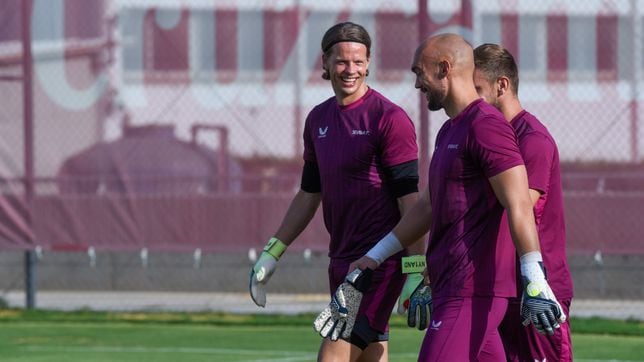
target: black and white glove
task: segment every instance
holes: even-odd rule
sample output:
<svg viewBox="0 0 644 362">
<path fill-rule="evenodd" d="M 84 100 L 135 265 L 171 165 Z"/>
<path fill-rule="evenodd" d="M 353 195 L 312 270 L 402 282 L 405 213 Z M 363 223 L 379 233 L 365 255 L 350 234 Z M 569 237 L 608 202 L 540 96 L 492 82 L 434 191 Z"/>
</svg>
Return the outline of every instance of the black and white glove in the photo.
<svg viewBox="0 0 644 362">
<path fill-rule="evenodd" d="M 530 252 L 521 256 L 520 260 L 524 291 L 522 295 L 521 306 L 521 312 L 522 324 L 525 326 L 532 323 L 539 333 L 551 335 L 554 334 L 554 329 L 559 328 L 561 323 L 566 322 L 566 315 L 547 282 L 541 254 L 540 252 Z"/>
<path fill-rule="evenodd" d="M 409 327 L 415 327 L 419 330 L 425 330 L 429 324 L 431 319 L 432 305 L 432 295 L 430 286 L 421 281 L 410 297 L 409 302 L 408 316 L 407 323 Z"/>
<path fill-rule="evenodd" d="M 263 251 L 252 269 L 250 273 L 249 289 L 252 300 L 258 306 L 265 307 L 266 301 L 266 293 L 265 286 L 275 270 L 279 259 L 288 246 L 275 237 L 272 237 L 264 248 Z"/>
<path fill-rule="evenodd" d="M 333 295 L 329 304 L 317 317 L 314 321 L 314 329 L 324 338 L 328 337 L 335 342 L 338 338 L 349 339 L 351 334 L 362 299 L 363 294 L 370 287 L 373 271 L 370 269 L 361 270 L 357 269 L 348 274 L 345 280 L 337 289 Z"/>
</svg>

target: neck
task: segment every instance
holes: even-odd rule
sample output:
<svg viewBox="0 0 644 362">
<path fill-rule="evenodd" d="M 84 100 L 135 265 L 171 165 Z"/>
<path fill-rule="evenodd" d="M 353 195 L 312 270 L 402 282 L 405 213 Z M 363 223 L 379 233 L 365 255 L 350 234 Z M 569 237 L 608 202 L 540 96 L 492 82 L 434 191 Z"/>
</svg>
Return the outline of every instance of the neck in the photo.
<svg viewBox="0 0 644 362">
<path fill-rule="evenodd" d="M 464 84 L 460 86 L 452 87 L 455 91 L 451 98 L 451 102 L 446 102 L 445 111 L 449 118 L 455 118 L 459 114 L 469 105 L 473 102 L 480 98 L 473 84 Z"/>
<path fill-rule="evenodd" d="M 506 101 L 500 102 L 500 109 L 503 114 L 505 119 L 509 122 L 513 120 L 523 109 L 518 99 L 515 97 Z"/>
<path fill-rule="evenodd" d="M 346 106 L 356 101 L 366 94 L 369 89 L 370 88 L 366 85 L 362 85 L 355 93 L 345 96 L 346 97 L 339 97 L 337 94 L 336 97 L 337 103 L 342 106 Z"/>
</svg>

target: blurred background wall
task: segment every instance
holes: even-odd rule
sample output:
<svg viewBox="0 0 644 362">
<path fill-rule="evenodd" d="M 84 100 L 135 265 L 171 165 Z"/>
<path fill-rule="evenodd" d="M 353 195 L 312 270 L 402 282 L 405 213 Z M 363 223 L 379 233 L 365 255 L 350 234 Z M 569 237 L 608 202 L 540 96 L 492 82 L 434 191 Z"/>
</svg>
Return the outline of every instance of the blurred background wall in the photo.
<svg viewBox="0 0 644 362">
<path fill-rule="evenodd" d="M 327 27 L 348 19 L 366 26 L 373 39 L 369 84 L 405 109 L 416 124 L 424 182 L 436 132 L 447 117 L 442 111 L 429 113 L 424 100 L 414 88 L 410 64 L 416 46 L 427 36 L 443 32 L 459 32 L 475 46 L 485 42 L 500 43 L 514 53 L 520 68 L 520 95 L 524 107 L 544 122 L 559 144 L 565 200 L 568 250 L 577 298 L 644 299 L 644 214 L 643 31 L 644 4 L 634 0 L 572 1 L 456 0 L 445 1 L 237 0 L 4 0 L 0 15 L 0 264 L 0 290 L 112 290 L 245 291 L 251 262 L 277 227 L 300 181 L 303 121 L 310 108 L 333 95 L 329 84 L 321 78 L 320 40 Z M 276 291 L 308 293 L 326 293 L 326 252 L 328 237 L 319 214 L 288 252 Z"/>
</svg>

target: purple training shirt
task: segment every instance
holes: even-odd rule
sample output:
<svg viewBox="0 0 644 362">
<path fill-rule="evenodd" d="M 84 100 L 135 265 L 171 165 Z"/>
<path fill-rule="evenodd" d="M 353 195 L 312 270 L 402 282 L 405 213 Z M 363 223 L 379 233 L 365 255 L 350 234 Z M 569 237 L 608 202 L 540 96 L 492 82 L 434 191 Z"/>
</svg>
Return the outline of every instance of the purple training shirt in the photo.
<svg viewBox="0 0 644 362">
<path fill-rule="evenodd" d="M 564 210 L 561 180 L 559 164 L 559 155 L 557 146 L 553 138 L 544 125 L 535 116 L 523 110 L 510 122 L 514 128 L 518 139 L 520 150 L 526 166 L 530 188 L 539 191 L 541 195 L 534 209 L 541 250 L 547 274 L 548 282 L 558 300 L 573 298 L 573 286 L 566 256 Z"/>
<path fill-rule="evenodd" d="M 513 167 L 523 164 L 514 131 L 498 110 L 480 99 L 471 103 L 456 117 L 445 122 L 437 136 L 429 171 L 429 184 L 432 207 L 432 220 L 428 248 L 428 267 L 433 293 L 437 297 L 464 296 L 489 296 L 510 297 L 516 295 L 515 268 L 515 248 L 507 226 L 501 227 L 504 209 L 495 196 L 488 179 Z"/>
<path fill-rule="evenodd" d="M 304 132 L 304 161 L 317 162 L 320 171 L 323 214 L 326 227 L 330 234 L 329 258 L 351 261 L 363 255 L 397 224 L 400 218 L 397 200 L 384 179 L 384 168 L 415 160 L 418 156 L 415 128 L 407 114 L 399 107 L 374 90 L 370 88 L 363 97 L 347 106 L 339 106 L 334 96 L 315 107 L 307 117 Z"/>
</svg>

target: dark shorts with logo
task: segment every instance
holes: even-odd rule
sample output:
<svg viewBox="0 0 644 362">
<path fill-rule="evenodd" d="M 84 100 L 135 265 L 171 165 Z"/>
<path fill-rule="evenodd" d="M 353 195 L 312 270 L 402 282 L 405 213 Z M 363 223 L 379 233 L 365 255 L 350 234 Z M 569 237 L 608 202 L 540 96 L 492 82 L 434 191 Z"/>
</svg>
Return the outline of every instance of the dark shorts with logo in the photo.
<svg viewBox="0 0 644 362">
<path fill-rule="evenodd" d="M 434 297 L 431 319 L 419 355 L 419 362 L 471 361 L 490 362 L 505 361 L 505 354 L 499 333 L 497 329 L 505 314 L 508 304 L 508 298 L 496 297 Z"/>
</svg>

